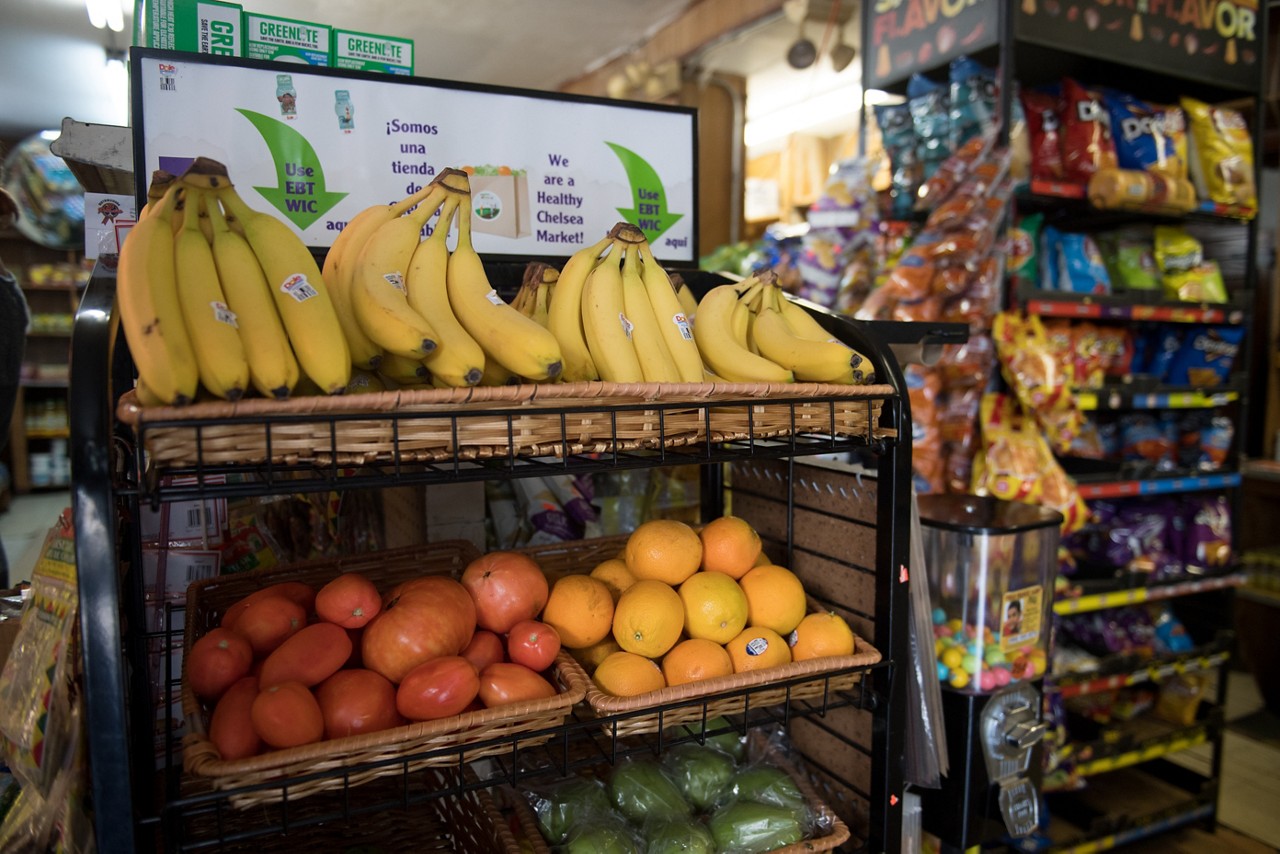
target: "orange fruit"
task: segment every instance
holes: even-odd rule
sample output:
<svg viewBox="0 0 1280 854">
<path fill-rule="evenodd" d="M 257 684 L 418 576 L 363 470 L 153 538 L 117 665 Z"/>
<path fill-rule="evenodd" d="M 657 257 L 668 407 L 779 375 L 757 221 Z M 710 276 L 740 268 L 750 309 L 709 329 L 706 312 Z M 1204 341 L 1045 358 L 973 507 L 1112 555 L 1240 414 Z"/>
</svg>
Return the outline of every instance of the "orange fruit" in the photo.
<svg viewBox="0 0 1280 854">
<path fill-rule="evenodd" d="M 683 628 L 684 608 L 680 596 L 670 586 L 659 581 L 646 580 L 636 582 L 619 599 L 613 618 L 613 634 L 622 650 L 651 658 L 661 657 L 677 643 Z"/>
<path fill-rule="evenodd" d="M 626 566 L 637 579 L 660 581 L 672 586 L 677 586 L 698 570 L 702 560 L 702 543 L 697 533 L 688 524 L 675 520 L 657 519 L 643 523 L 628 538 L 625 550 Z"/>
<path fill-rule="evenodd" d="M 542 614 L 542 621 L 552 626 L 559 633 L 563 647 L 574 649 L 589 647 L 601 641 L 609 635 L 614 616 L 614 604 L 608 587 L 600 580 L 579 574 L 571 574 L 558 579 L 553 586 Z"/>
<path fill-rule="evenodd" d="M 624 591 L 638 580 L 627 567 L 624 559 L 612 558 L 602 562 L 591 571 L 590 576 L 603 582 L 609 589 L 615 603 Z"/>
<path fill-rule="evenodd" d="M 822 612 L 806 615 L 788 638 L 792 659 L 798 661 L 821 657 L 851 655 L 855 647 L 855 635 L 845 620 L 833 612 Z"/>
<path fill-rule="evenodd" d="M 684 632 L 691 638 L 705 639 L 718 644 L 725 644 L 734 637 L 746 626 L 748 610 L 747 599 L 738 583 L 729 575 L 719 572 L 697 572 L 680 586 L 679 594 L 684 606 Z"/>
<path fill-rule="evenodd" d="M 748 626 L 769 628 L 781 635 L 786 635 L 796 628 L 804 617 L 807 609 L 805 591 L 799 579 L 787 569 L 772 564 L 753 568 L 738 581 L 746 597 L 748 605 Z"/>
<path fill-rule="evenodd" d="M 574 651 L 574 656 L 584 667 L 591 674 L 609 655 L 622 650 L 614 637 L 610 636 L 586 648 Z"/>
<path fill-rule="evenodd" d="M 667 686 L 662 671 L 654 661 L 641 655 L 623 651 L 614 653 L 605 658 L 596 669 L 593 678 L 600 689 L 615 696 L 632 696 L 662 689 Z"/>
<path fill-rule="evenodd" d="M 725 646 L 731 659 L 735 673 L 764 669 L 784 665 L 792 660 L 788 646 L 781 636 L 770 629 L 762 627 L 751 627 L 746 629 Z"/>
<path fill-rule="evenodd" d="M 703 570 L 724 573 L 736 579 L 740 578 L 755 565 L 762 549 L 761 538 L 751 525 L 739 517 L 723 516 L 708 523 L 700 533 L 703 551 L 701 566 Z"/>
<path fill-rule="evenodd" d="M 692 638 L 679 643 L 668 652 L 662 663 L 662 671 L 667 685 L 672 686 L 732 674 L 734 671 L 732 659 L 724 647 L 714 641 L 697 638 Z"/>
</svg>

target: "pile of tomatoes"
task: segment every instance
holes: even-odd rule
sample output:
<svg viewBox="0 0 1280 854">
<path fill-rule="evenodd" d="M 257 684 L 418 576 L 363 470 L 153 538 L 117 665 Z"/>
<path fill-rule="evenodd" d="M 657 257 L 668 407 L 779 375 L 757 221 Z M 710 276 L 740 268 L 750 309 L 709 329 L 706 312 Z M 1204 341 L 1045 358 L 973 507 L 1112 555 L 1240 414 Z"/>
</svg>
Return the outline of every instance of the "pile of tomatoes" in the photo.
<svg viewBox="0 0 1280 854">
<path fill-rule="evenodd" d="M 550 590 L 544 573 L 532 559 L 514 552 L 492 552 L 470 563 L 458 579 L 439 574 L 413 578 L 383 592 L 364 575 L 348 571 L 318 589 L 298 581 L 281 582 L 251 593 L 226 610 L 219 625 L 200 637 L 186 654 L 184 678 L 195 695 L 213 707 L 207 735 L 225 760 L 241 759 L 264 752 L 449 717 L 467 712 L 554 697 L 558 691 L 545 674 L 561 649 L 556 629 L 537 620 Z"/>
</svg>

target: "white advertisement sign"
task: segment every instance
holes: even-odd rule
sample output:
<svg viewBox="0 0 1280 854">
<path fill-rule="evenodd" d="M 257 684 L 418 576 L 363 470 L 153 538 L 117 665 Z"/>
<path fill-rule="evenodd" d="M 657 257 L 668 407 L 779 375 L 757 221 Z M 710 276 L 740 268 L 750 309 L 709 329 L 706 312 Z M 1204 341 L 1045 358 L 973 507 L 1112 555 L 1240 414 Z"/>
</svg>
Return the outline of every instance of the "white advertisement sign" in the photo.
<svg viewBox="0 0 1280 854">
<path fill-rule="evenodd" d="M 178 174 L 198 155 L 224 162 L 240 195 L 253 207 L 271 212 L 292 223 L 309 246 L 327 247 L 351 218 L 367 206 L 398 201 L 450 166 L 471 171 L 474 245 L 482 255 L 564 257 L 601 239 L 618 221 L 630 221 L 646 232 L 658 258 L 673 262 L 695 262 L 695 115 L 692 110 L 564 99 L 518 90 L 483 90 L 406 78 L 368 78 L 292 65 L 262 65 L 145 51 L 136 56 L 134 130 L 141 138 L 140 176 L 159 168 Z"/>
</svg>

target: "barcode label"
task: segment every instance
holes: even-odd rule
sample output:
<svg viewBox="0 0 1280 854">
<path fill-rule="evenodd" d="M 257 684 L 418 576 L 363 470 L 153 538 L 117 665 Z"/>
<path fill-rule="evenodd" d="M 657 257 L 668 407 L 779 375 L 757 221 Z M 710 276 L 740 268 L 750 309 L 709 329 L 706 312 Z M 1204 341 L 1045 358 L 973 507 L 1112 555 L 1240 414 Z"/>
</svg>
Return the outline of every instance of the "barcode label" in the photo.
<svg viewBox="0 0 1280 854">
<path fill-rule="evenodd" d="M 217 573 L 217 566 L 215 562 L 211 560 L 199 560 L 186 564 L 185 580 L 188 585 L 195 581 L 214 577 Z"/>
<path fill-rule="evenodd" d="M 318 296 L 318 291 L 311 285 L 303 274 L 299 273 L 290 276 L 281 286 L 281 290 L 299 302 L 303 302 L 310 298 Z"/>
<path fill-rule="evenodd" d="M 234 328 L 238 329 L 237 316 L 226 304 L 220 301 L 212 301 L 210 304 L 213 310 L 214 316 L 216 321 L 226 324 Z"/>
<path fill-rule="evenodd" d="M 693 340 L 693 335 L 692 330 L 686 316 L 682 313 L 677 313 L 673 318 L 673 322 L 677 327 L 683 340 Z"/>
<path fill-rule="evenodd" d="M 399 272 L 385 273 L 383 277 L 392 287 L 403 293 L 406 292 L 403 275 Z"/>
<path fill-rule="evenodd" d="M 210 524 L 211 520 L 210 514 L 207 507 L 203 506 L 194 506 L 187 509 L 187 528 L 194 530 L 203 530 Z"/>
<path fill-rule="evenodd" d="M 160 87 L 161 91 L 176 91 L 176 80 L 171 77 L 164 77 L 162 76 L 160 80 Z"/>
</svg>

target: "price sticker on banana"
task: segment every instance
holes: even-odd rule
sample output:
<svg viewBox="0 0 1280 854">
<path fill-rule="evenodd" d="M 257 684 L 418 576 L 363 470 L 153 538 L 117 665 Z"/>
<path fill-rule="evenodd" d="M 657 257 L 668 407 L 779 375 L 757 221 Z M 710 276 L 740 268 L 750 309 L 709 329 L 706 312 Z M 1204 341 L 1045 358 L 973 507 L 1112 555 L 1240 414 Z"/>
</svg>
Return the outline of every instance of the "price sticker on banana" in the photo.
<svg viewBox="0 0 1280 854">
<path fill-rule="evenodd" d="M 290 296 L 298 302 L 304 302 L 319 295 L 318 293 L 303 274 L 295 274 L 288 277 L 281 286 L 281 290 Z"/>
<path fill-rule="evenodd" d="M 619 312 L 618 316 L 621 325 L 628 339 L 633 337 L 634 324 L 621 312 Z"/>
<path fill-rule="evenodd" d="M 497 292 L 496 289 L 490 289 L 486 296 L 487 300 L 492 304 L 496 306 L 505 305 L 506 303 Z"/>
<path fill-rule="evenodd" d="M 685 314 L 678 313 L 673 316 L 673 322 L 676 326 L 682 338 L 686 340 L 693 340 L 693 335 L 691 327 Z"/>
<path fill-rule="evenodd" d="M 398 272 L 384 274 L 383 278 L 394 288 L 402 293 L 406 292 L 403 275 Z"/>
<path fill-rule="evenodd" d="M 238 329 L 237 316 L 229 307 L 226 303 L 214 300 L 210 304 L 216 321 Z"/>
</svg>

